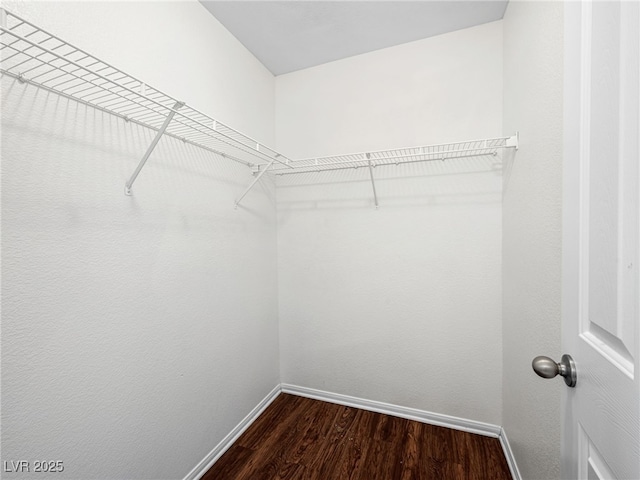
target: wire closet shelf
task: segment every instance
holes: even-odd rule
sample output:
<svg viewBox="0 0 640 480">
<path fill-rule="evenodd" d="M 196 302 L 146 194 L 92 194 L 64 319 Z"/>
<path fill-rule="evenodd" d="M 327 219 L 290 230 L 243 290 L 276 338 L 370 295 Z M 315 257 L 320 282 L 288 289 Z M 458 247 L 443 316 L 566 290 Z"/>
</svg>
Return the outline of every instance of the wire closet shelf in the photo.
<svg viewBox="0 0 640 480">
<path fill-rule="evenodd" d="M 277 175 L 282 175 L 362 168 L 422 162 L 435 161 L 443 161 L 451 159 L 484 156 L 496 156 L 501 149 L 512 147 L 517 148 L 518 139 L 517 134 L 509 137 L 501 137 L 432 145 L 417 146 L 384 150 L 310 158 L 298 160 L 290 160 L 286 166 L 274 165 L 270 171 Z"/>
<path fill-rule="evenodd" d="M 132 185 L 162 136 L 167 135 L 208 150 L 252 168 L 255 178 L 236 202 L 236 207 L 265 173 L 279 175 L 351 168 L 368 167 L 375 195 L 375 187 L 372 167 L 385 165 L 490 155 L 496 155 L 499 149 L 517 146 L 517 135 L 512 136 L 446 144 L 412 147 L 381 151 L 297 160 L 293 160 L 233 128 L 153 87 L 5 9 L 0 8 L 0 73 L 121 118 L 158 132 L 125 186 L 125 193 L 130 195 Z"/>
</svg>

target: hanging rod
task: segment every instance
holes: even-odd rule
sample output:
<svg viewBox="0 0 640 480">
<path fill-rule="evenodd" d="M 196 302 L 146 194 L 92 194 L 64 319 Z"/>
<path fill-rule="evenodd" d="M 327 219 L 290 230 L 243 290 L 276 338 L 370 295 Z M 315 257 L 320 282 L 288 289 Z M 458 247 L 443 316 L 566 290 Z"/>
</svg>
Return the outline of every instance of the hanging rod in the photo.
<svg viewBox="0 0 640 480">
<path fill-rule="evenodd" d="M 188 105 L 143 82 L 108 63 L 69 43 L 5 9 L 0 9 L 0 43 L 1 59 L 0 72 L 21 82 L 30 84 L 159 132 L 124 188 L 129 195 L 131 185 L 163 134 L 206 149 L 252 168 L 264 167 L 278 162 L 285 169 L 289 159 L 269 147 Z"/>
</svg>

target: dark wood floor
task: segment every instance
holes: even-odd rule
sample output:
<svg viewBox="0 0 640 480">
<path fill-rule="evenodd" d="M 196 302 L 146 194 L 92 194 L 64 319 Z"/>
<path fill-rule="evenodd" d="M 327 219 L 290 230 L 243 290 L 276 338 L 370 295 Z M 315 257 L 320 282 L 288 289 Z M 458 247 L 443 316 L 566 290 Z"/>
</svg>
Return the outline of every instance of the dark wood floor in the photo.
<svg viewBox="0 0 640 480">
<path fill-rule="evenodd" d="M 286 394 L 281 394 L 241 436 L 204 476 L 201 480 L 262 480 L 285 479 L 326 480 L 360 479 L 365 480 L 446 480 L 450 479 L 489 480 L 512 479 L 498 439 L 486 437 L 367 411 Z"/>
</svg>

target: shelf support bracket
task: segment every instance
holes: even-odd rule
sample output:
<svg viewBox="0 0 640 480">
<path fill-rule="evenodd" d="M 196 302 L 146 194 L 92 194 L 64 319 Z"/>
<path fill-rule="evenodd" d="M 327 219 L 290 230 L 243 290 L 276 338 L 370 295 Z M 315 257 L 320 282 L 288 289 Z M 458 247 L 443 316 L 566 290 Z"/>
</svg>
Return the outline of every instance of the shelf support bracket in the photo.
<svg viewBox="0 0 640 480">
<path fill-rule="evenodd" d="M 368 163 L 369 170 L 372 187 L 373 191 L 375 206 L 377 210 L 379 207 L 378 199 L 376 189 L 374 177 L 373 172 L 373 168 L 371 160 L 369 160 Z M 366 155 L 368 160 L 370 158 L 370 154 L 368 152 Z"/>
<path fill-rule="evenodd" d="M 258 173 L 253 181 L 247 188 L 243 193 L 235 202 L 234 208 L 237 209 L 240 203 L 243 199 L 261 178 L 271 167 L 276 160 L 278 155 L 276 155 L 276 158 L 272 159 L 268 165 Z"/>
<path fill-rule="evenodd" d="M 177 101 L 167 116 L 163 124 L 159 130 L 133 173 L 125 185 L 125 194 L 131 196 L 132 194 L 131 188 L 137 177 L 147 161 L 149 157 L 157 145 L 160 139 L 165 132 L 173 118 L 177 110 L 183 107 L 186 103 Z"/>
<path fill-rule="evenodd" d="M 519 147 L 519 132 L 516 132 L 515 134 L 507 139 L 505 146 L 510 147 L 514 147 L 517 151 Z"/>
</svg>

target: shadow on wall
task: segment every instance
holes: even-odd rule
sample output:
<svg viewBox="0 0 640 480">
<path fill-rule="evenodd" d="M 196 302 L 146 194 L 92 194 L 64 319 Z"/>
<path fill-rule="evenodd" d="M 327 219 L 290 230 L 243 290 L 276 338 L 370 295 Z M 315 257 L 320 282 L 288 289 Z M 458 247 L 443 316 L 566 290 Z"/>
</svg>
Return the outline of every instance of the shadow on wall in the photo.
<svg viewBox="0 0 640 480">
<path fill-rule="evenodd" d="M 375 187 L 380 208 L 397 208 L 428 205 L 433 206 L 479 204 L 493 204 L 502 202 L 502 158 L 500 154 L 467 158 L 463 158 L 388 166 L 379 166 L 373 169 Z M 358 208 L 375 208 L 373 188 L 368 167 L 360 168 L 276 176 L 276 183 L 278 190 L 277 202 L 279 210 L 302 210 Z"/>
<path fill-rule="evenodd" d="M 101 111 L 81 103 L 27 84 L 21 84 L 18 80 L 8 77 L 2 80 L 3 125 L 29 126 L 25 133 L 48 135 L 90 146 L 101 151 L 108 151 L 113 154 L 125 154 L 132 157 L 130 168 L 135 167 L 156 134 L 154 130 Z M 186 173 L 196 173 L 220 180 L 227 176 L 232 175 L 239 169 L 250 172 L 248 168 L 232 160 L 165 135 L 158 146 L 176 160 L 172 166 L 182 170 Z M 156 163 L 167 160 L 161 157 Z M 126 170 L 126 176 L 132 173 Z"/>
<path fill-rule="evenodd" d="M 504 155 L 502 163 L 503 187 L 503 197 L 507 192 L 516 155 L 516 151 L 512 149 L 508 149 L 508 150 L 504 152 Z"/>
<path fill-rule="evenodd" d="M 124 184 L 134 170 L 156 134 L 153 130 L 28 84 L 22 84 L 14 79 L 6 77 L 1 80 L 3 145 L 3 186 L 14 185 L 19 188 L 10 189 L 26 203 L 48 191 L 52 201 L 64 203 L 69 201 L 70 194 L 95 208 L 96 212 L 117 209 L 137 215 L 143 214 L 145 210 L 160 212 L 182 208 L 188 215 L 207 217 L 224 209 L 233 211 L 235 199 L 253 179 L 250 168 L 220 155 L 168 136 L 162 138 L 135 183 L 132 197 L 124 197 Z M 274 184 L 267 179 L 255 188 L 254 197 L 274 203 Z M 244 211 L 259 216 L 249 201 Z M 193 204 L 205 204 L 209 207 L 193 209 Z M 98 222 L 101 215 L 94 213 L 91 221 Z"/>
</svg>

